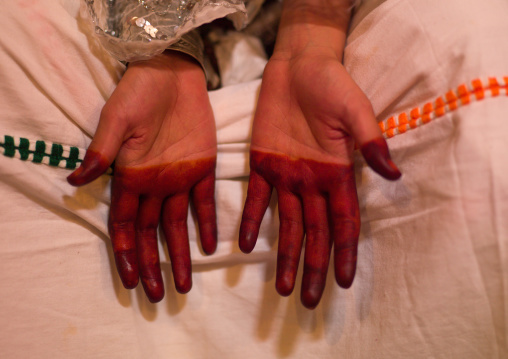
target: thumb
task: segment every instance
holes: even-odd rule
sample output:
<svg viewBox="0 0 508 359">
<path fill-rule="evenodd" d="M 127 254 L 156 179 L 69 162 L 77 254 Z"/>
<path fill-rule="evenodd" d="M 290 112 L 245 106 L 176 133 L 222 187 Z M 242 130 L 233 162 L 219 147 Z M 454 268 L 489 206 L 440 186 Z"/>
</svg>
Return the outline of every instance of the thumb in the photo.
<svg viewBox="0 0 508 359">
<path fill-rule="evenodd" d="M 376 173 L 389 180 L 395 180 L 401 177 L 400 171 L 391 158 L 386 141 L 383 137 L 374 115 L 371 104 L 366 97 L 362 93 L 364 100 L 355 108 L 349 114 L 350 119 L 348 128 L 363 156 L 367 163 Z"/>
<path fill-rule="evenodd" d="M 386 141 L 383 137 L 378 137 L 367 142 L 360 146 L 360 150 L 368 165 L 376 172 L 383 177 L 389 180 L 397 180 L 402 176 L 400 171 L 391 158 Z"/>
<path fill-rule="evenodd" d="M 108 115 L 103 109 L 97 130 L 91 143 L 87 150 L 81 166 L 67 177 L 68 183 L 74 186 L 81 186 L 91 182 L 106 172 L 113 162 L 123 142 L 126 129 L 125 122 L 120 120 L 118 116 L 112 115 Z"/>
</svg>

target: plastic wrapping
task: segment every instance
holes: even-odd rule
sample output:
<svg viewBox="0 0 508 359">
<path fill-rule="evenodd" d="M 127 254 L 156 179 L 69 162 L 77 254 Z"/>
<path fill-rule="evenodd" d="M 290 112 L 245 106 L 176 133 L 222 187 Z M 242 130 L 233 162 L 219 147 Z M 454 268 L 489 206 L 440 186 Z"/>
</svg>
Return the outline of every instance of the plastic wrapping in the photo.
<svg viewBox="0 0 508 359">
<path fill-rule="evenodd" d="M 116 58 L 121 61 L 135 61 L 148 59 L 162 52 L 169 46 L 179 40 L 181 36 L 189 31 L 213 20 L 227 16 L 234 22 L 236 26 L 241 26 L 246 23 L 247 13 L 243 0 L 83 0 L 94 25 L 96 34 L 102 45 Z"/>
</svg>

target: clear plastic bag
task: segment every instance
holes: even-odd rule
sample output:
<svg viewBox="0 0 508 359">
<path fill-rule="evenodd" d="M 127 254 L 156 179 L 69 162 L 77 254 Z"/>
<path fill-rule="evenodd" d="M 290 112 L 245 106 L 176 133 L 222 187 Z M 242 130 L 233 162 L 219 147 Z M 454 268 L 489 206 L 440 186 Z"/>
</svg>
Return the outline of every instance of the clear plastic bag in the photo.
<svg viewBox="0 0 508 359">
<path fill-rule="evenodd" d="M 135 61 L 148 59 L 162 52 L 170 45 L 179 40 L 181 36 L 189 31 L 213 20 L 227 16 L 238 26 L 243 26 L 247 18 L 245 6 L 243 0 L 83 0 L 89 15 L 93 23 L 96 35 L 104 48 L 120 61 Z"/>
</svg>

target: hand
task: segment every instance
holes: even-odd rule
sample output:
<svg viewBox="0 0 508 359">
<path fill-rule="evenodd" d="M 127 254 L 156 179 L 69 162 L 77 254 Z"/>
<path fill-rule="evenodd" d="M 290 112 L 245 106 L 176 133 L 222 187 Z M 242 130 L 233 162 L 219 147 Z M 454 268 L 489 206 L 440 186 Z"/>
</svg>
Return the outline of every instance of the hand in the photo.
<svg viewBox="0 0 508 359">
<path fill-rule="evenodd" d="M 356 141 L 370 166 L 387 179 L 400 178 L 400 173 L 390 158 L 386 144 L 376 123 L 370 103 L 345 70 L 335 52 L 323 47 L 309 47 L 295 57 L 276 52 L 265 69 L 257 110 L 254 120 L 251 151 L 251 171 L 247 197 L 240 230 L 240 249 L 248 254 L 255 246 L 260 224 L 267 208 L 273 187 L 277 190 L 280 224 L 277 265 L 276 288 L 281 295 L 289 295 L 293 290 L 304 237 L 306 235 L 304 266 L 301 300 L 306 307 L 313 308 L 318 304 L 323 293 L 332 245 L 334 249 L 334 264 L 336 281 L 341 287 L 348 288 L 352 283 L 355 274 L 360 220 L 352 157 Z"/>
<path fill-rule="evenodd" d="M 217 150 L 215 123 L 206 88 L 205 77 L 199 65 L 185 55 L 174 52 L 167 52 L 150 60 L 130 64 L 124 76 L 103 109 L 97 131 L 81 166 L 68 177 L 69 184 L 78 186 L 88 183 L 104 173 L 115 159 L 110 213 L 108 222 L 118 272 L 126 289 L 137 287 L 139 275 L 149 301 L 156 302 L 163 298 L 164 290 L 158 255 L 157 230 L 160 218 L 167 242 L 176 288 L 181 293 L 189 292 L 192 284 L 190 254 L 187 227 L 188 202 L 190 196 L 196 210 L 202 246 L 205 253 L 210 254 L 216 250 L 217 236 L 214 195 L 216 154 Z"/>
</svg>

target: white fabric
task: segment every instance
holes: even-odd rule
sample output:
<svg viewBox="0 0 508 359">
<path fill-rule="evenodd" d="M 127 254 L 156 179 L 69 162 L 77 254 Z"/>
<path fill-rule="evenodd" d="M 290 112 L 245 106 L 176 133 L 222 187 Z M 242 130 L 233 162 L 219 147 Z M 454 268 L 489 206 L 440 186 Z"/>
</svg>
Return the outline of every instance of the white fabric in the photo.
<svg viewBox="0 0 508 359">
<path fill-rule="evenodd" d="M 106 226 L 109 196 L 109 176 L 77 190 L 66 183 L 67 170 L 0 156 L 0 324 L 0 358 L 493 358 L 507 358 L 508 238 L 508 167 L 505 162 L 508 100 L 506 96 L 476 101 L 429 123 L 388 140 L 392 154 L 404 174 L 399 183 L 386 182 L 373 173 L 357 155 L 358 188 L 363 222 L 357 276 L 351 290 L 338 289 L 331 274 L 321 303 L 315 311 L 305 310 L 299 302 L 299 284 L 290 298 L 279 298 L 274 288 L 277 229 L 276 202 L 271 204 L 254 254 L 242 255 L 237 248 L 236 240 L 246 187 L 248 143 L 259 80 L 209 93 L 217 120 L 219 146 L 217 198 L 220 243 L 217 253 L 206 258 L 198 251 L 192 217 L 190 223 L 194 286 L 190 293 L 182 296 L 175 291 L 166 254 L 162 254 L 162 267 L 166 285 L 166 298 L 154 306 L 146 300 L 141 288 L 131 291 L 124 290 L 115 271 Z M 345 54 L 345 65 L 372 101 L 379 121 L 427 102 L 475 78 L 508 76 L 507 4 L 506 0 L 387 0 L 370 12 L 351 32 Z M 94 44 L 77 14 L 79 3 L 68 0 L 21 0 L 3 3 L 3 29 L 0 33 L 0 135 L 24 137 L 86 148 L 95 129 L 101 108 L 125 69 Z"/>
<path fill-rule="evenodd" d="M 238 31 L 230 31 L 226 33 L 218 33 L 209 35 L 210 39 L 214 42 L 214 49 L 221 80 L 222 87 L 235 85 L 241 83 L 252 81 L 261 77 L 267 62 L 267 56 L 260 39 Z"/>
</svg>

